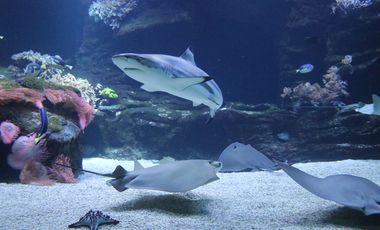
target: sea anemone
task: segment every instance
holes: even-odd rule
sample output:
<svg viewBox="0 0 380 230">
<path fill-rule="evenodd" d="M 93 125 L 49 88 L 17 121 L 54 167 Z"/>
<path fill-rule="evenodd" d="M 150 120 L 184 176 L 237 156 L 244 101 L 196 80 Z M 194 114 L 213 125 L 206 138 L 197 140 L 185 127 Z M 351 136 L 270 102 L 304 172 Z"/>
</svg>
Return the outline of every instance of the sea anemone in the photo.
<svg viewBox="0 0 380 230">
<path fill-rule="evenodd" d="M 12 123 L 8 121 L 3 121 L 5 122 L 1 122 L 0 127 L 0 132 L 2 140 L 4 144 L 11 144 L 18 136 L 20 132 L 20 128 Z"/>
<path fill-rule="evenodd" d="M 34 134 L 32 134 L 28 136 L 20 136 L 13 144 L 11 149 L 12 153 L 8 155 L 7 161 L 8 163 L 12 168 L 20 170 L 23 169 L 27 162 L 34 160 L 40 159 L 46 152 L 45 142 L 43 141 L 39 142 L 36 146 L 35 142 L 36 134 L 32 133 Z"/>
</svg>

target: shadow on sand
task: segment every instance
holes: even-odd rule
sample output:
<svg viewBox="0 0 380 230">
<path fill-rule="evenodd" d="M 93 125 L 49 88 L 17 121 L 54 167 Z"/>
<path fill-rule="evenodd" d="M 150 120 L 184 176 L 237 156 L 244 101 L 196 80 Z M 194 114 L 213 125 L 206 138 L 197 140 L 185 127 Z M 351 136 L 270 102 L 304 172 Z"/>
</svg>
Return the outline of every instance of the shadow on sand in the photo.
<svg viewBox="0 0 380 230">
<path fill-rule="evenodd" d="M 323 223 L 331 224 L 344 227 L 356 228 L 367 229 L 380 229 L 380 215 L 374 215 L 368 216 L 364 215 L 361 211 L 355 210 L 348 208 L 344 207 L 340 207 L 340 208 L 335 209 L 326 214 L 324 218 L 321 221 L 325 222 Z"/>
<path fill-rule="evenodd" d="M 127 211 L 140 210 L 161 211 L 173 214 L 182 215 L 206 215 L 209 213 L 207 209 L 207 205 L 212 200 L 197 197 L 195 194 L 176 194 L 154 195 L 149 195 L 141 196 L 133 200 L 127 202 L 123 204 L 112 208 L 114 211 L 121 212 Z"/>
</svg>

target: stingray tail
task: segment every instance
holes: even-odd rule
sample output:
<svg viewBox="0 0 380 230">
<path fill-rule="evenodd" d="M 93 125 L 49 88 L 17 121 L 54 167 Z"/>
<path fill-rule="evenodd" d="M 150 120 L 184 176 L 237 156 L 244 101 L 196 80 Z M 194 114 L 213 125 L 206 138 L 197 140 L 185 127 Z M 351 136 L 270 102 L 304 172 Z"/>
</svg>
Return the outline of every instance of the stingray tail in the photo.
<svg viewBox="0 0 380 230">
<path fill-rule="evenodd" d="M 90 173 L 95 175 L 107 177 L 111 177 L 117 179 L 121 178 L 125 176 L 126 176 L 127 172 L 122 166 L 118 165 L 112 173 L 100 173 L 92 171 L 79 168 L 73 167 L 68 165 L 57 163 L 53 163 L 53 164 L 68 168 L 70 168 L 73 170 L 81 170 L 79 171 Z"/>
</svg>

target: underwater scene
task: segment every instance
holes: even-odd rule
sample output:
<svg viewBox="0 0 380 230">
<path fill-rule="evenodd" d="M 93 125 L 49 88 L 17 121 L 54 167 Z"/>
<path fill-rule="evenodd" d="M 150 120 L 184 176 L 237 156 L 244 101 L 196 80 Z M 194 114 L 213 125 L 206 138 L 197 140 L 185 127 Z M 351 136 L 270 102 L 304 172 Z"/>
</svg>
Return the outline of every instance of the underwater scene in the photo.
<svg viewBox="0 0 380 230">
<path fill-rule="evenodd" d="M 0 0 L 0 230 L 53 229 L 197 229 L 288 229 L 380 229 L 380 0 L 60 0 Z"/>
</svg>

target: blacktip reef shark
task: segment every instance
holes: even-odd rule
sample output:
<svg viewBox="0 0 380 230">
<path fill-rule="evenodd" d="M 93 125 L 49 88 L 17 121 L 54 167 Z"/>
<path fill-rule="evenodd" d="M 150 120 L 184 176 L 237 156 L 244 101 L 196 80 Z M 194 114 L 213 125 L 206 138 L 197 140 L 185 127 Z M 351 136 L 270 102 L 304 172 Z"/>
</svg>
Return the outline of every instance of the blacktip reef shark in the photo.
<svg viewBox="0 0 380 230">
<path fill-rule="evenodd" d="M 231 144 L 225 149 L 224 149 L 219 158 L 218 161 L 222 162 L 223 168 L 219 171 L 224 172 L 233 172 L 254 171 L 271 171 L 278 170 L 279 166 L 267 157 L 262 153 L 257 150 L 250 145 L 247 145 L 237 142 Z"/>
<path fill-rule="evenodd" d="M 151 92 L 159 91 L 168 93 L 181 98 L 189 100 L 193 102 L 193 106 L 197 106 L 203 104 L 209 107 L 210 111 L 210 118 L 214 117 L 215 113 L 223 104 L 223 98 L 221 90 L 214 80 L 203 70 L 196 66 L 192 52 L 189 48 L 179 57 L 160 54 L 144 54 L 128 53 L 118 54 L 112 57 L 113 63 L 123 71 L 128 76 L 137 81 L 142 83 L 141 89 Z"/>
<path fill-rule="evenodd" d="M 143 189 L 156 190 L 170 192 L 186 192 L 194 189 L 200 186 L 210 183 L 219 179 L 216 174 L 222 166 L 221 162 L 204 160 L 183 160 L 179 161 L 176 161 L 154 166 L 147 168 L 143 168 L 139 162 L 135 160 L 135 170 L 130 172 L 125 171 L 121 174 L 125 176 L 109 180 L 106 184 L 113 186 L 117 191 L 121 192 L 127 189 Z"/>
<path fill-rule="evenodd" d="M 329 200 L 350 208 L 362 211 L 365 215 L 380 214 L 380 187 L 376 184 L 368 179 L 351 175 L 342 174 L 340 175 L 333 175 L 323 178 L 318 178 L 304 172 L 292 166 L 283 163 L 277 162 L 280 167 L 297 183 L 310 192 L 324 199 Z"/>
<path fill-rule="evenodd" d="M 363 114 L 373 115 L 377 115 L 380 116 L 380 97 L 376 95 L 373 94 L 372 96 L 373 104 L 367 104 L 360 108 L 355 109 L 356 112 L 359 112 Z"/>
</svg>

